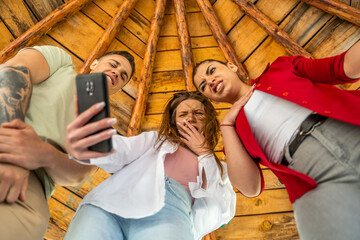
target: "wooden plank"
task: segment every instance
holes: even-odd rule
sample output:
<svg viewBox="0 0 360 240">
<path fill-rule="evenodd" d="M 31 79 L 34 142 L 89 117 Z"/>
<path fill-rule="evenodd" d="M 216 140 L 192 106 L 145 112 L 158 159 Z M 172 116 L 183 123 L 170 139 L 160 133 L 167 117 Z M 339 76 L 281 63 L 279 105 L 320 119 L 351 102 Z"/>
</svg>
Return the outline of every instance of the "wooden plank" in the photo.
<svg viewBox="0 0 360 240">
<path fill-rule="evenodd" d="M 144 60 L 144 63 L 140 77 L 140 81 L 138 87 L 138 91 L 135 104 L 128 128 L 127 136 L 131 136 L 136 135 L 141 132 L 141 126 L 144 115 L 145 109 L 145 105 L 147 101 L 149 91 L 151 83 L 153 69 L 157 43 L 159 38 L 160 30 L 162 23 L 165 10 L 166 0 L 157 0 L 155 10 L 151 24 L 150 33 Z"/>
<path fill-rule="evenodd" d="M 135 100 L 131 97 L 123 92 L 118 92 L 118 93 L 111 95 L 109 99 L 110 106 L 111 112 L 111 117 L 113 117 L 117 119 L 117 123 L 113 126 L 121 135 L 126 135 L 127 129 L 131 118 L 132 110 L 135 104 Z"/>
<path fill-rule="evenodd" d="M 66 231 L 60 228 L 53 223 L 52 219 L 50 219 L 49 222 L 47 231 L 44 237 L 45 240 L 62 240 L 64 238 Z"/>
<path fill-rule="evenodd" d="M 253 198 L 248 198 L 244 196 L 240 193 L 237 193 L 236 216 L 242 216 L 262 214 L 284 212 L 289 212 L 294 210 L 288 196 L 286 189 L 278 189 L 276 190 L 266 190 L 261 194 L 257 197 Z"/>
<path fill-rule="evenodd" d="M 152 18 L 154 12 L 155 6 L 155 1 L 143 0 L 139 0 L 139 1 L 135 8 L 136 15 L 141 14 L 142 17 L 138 19 L 135 18 L 134 21 L 143 21 L 143 19 L 146 19 L 150 27 L 150 22 Z M 112 16 L 113 16 L 116 10 L 122 4 L 123 0 L 115 0 L 111 1 L 105 0 L 95 0 L 94 3 L 100 7 Z"/>
<path fill-rule="evenodd" d="M 302 46 L 303 46 L 314 37 L 315 34 L 331 19 L 331 15 L 324 12 L 316 8 L 303 3 L 302 3 L 297 6 L 281 24 L 280 26 L 284 31 L 288 33 L 290 37 L 298 42 Z"/>
<path fill-rule="evenodd" d="M 37 21 L 33 14 L 29 10 L 25 4 L 22 0 L 2 0 L 0 7 L 1 19 L 5 24 L 12 34 L 13 36 L 18 37 L 27 30 L 37 23 Z"/>
<path fill-rule="evenodd" d="M 0 18 L 0 49 L 4 48 L 6 46 L 12 41 L 14 40 L 14 38 L 9 30 L 1 20 Z"/>
<path fill-rule="evenodd" d="M 105 30 L 97 42 L 93 50 L 87 58 L 79 72 L 80 74 L 84 74 L 89 72 L 91 63 L 96 59 L 100 57 L 105 54 L 111 43 L 114 39 L 119 30 L 122 26 L 125 21 L 128 17 L 135 6 L 138 0 L 133 0 L 131 1 L 124 1 L 123 3 L 116 12 L 114 16 Z"/>
<path fill-rule="evenodd" d="M 267 36 L 267 33 L 252 20 L 249 17 L 245 16 L 232 28 L 228 35 L 231 43 L 235 50 L 237 55 L 242 62 L 247 59 L 250 55 L 264 40 Z M 273 3 L 270 1 L 257 1 L 256 7 L 274 22 L 278 24 L 280 22 L 287 16 L 296 5 L 299 2 L 295 0 L 287 0 L 283 1 L 277 1 L 277 8 L 273 8 Z M 254 75 L 251 73 L 252 69 L 248 69 L 250 76 Z M 238 6 L 235 7 L 239 8 Z"/>
<path fill-rule="evenodd" d="M 349 49 L 349 47 L 356 43 L 360 38 L 360 29 L 352 24 L 340 19 L 336 18 L 332 18 L 320 32 L 306 45 L 306 49 L 313 53 L 314 57 L 320 58 L 337 55 L 338 54 Z"/>
<path fill-rule="evenodd" d="M 175 71 L 154 72 L 153 75 L 152 83 L 150 89 L 150 93 L 165 92 L 186 90 L 184 82 L 183 73 L 183 71 L 179 70 Z M 150 96 L 149 94 L 149 99 L 152 98 L 151 94 Z"/>
<path fill-rule="evenodd" d="M 69 208 L 58 201 L 54 198 L 51 198 L 49 202 L 50 216 L 50 221 L 59 228 L 66 232 L 66 231 L 71 220 L 75 213 L 75 211 L 69 211 Z"/>
<path fill-rule="evenodd" d="M 187 13 L 196 12 L 200 12 L 200 10 L 196 2 L 192 0 L 186 0 L 184 1 L 185 7 L 185 12 Z M 165 12 L 166 15 L 170 14 L 174 14 L 175 12 L 174 5 L 172 4 L 167 4 L 167 6 Z M 210 0 L 210 3 L 213 4 L 217 1 L 215 0 Z"/>
<path fill-rule="evenodd" d="M 352 23 L 358 26 L 360 26 L 360 10 L 343 3 L 337 1 L 329 0 L 301 0 L 304 2 L 318 8 L 322 10 Z"/>
<path fill-rule="evenodd" d="M 277 214 L 270 214 L 250 216 L 238 217 L 232 219 L 228 225 L 215 231 L 215 234 L 218 240 L 265 240 L 293 240 L 300 239 L 298 235 L 294 217 L 292 213 L 279 213 Z"/>
<path fill-rule="evenodd" d="M 36 42 L 40 37 L 48 32 L 51 28 L 54 25 L 64 18 L 71 15 L 81 9 L 89 0 L 74 0 L 63 5 L 57 8 L 49 15 L 36 24 L 24 33 L 14 41 L 8 46 L 0 52 L 0 63 L 11 57 L 17 50 L 30 45 Z"/>
<path fill-rule="evenodd" d="M 135 34 L 125 27 L 122 27 L 119 32 L 116 36 L 116 40 L 117 39 L 129 48 L 131 49 L 138 55 L 142 58 L 144 57 L 146 46 L 145 42 L 138 38 L 137 35 L 145 35 L 145 33 Z M 81 10 L 84 14 L 94 21 L 100 26 L 101 26 L 104 30 L 111 20 L 111 15 L 110 15 L 102 9 L 92 2 L 85 7 Z M 132 23 L 129 23 L 130 25 L 135 24 L 141 24 L 143 21 L 132 21 Z M 147 28 L 143 25 L 139 25 L 143 32 L 144 31 L 148 32 Z M 130 29 L 134 29 L 132 26 Z M 146 32 L 146 37 L 148 34 Z"/>
<path fill-rule="evenodd" d="M 228 34 L 231 29 L 238 23 L 238 21 L 244 17 L 244 12 L 239 8 L 237 4 L 236 5 L 233 1 L 225 0 L 217 0 L 213 6 L 213 8 L 219 20 L 224 31 Z M 251 0 L 253 4 L 254 3 L 256 2 L 255 0 Z"/>
<path fill-rule="evenodd" d="M 227 61 L 233 63 L 238 69 L 236 73 L 241 81 L 248 83 L 249 82 L 249 78 L 248 74 L 245 69 L 239 61 L 232 46 L 231 45 L 227 36 L 223 31 L 221 26 L 211 5 L 208 0 L 197 0 L 197 2 L 205 18 L 205 19 L 221 49 L 222 50 Z"/>
<path fill-rule="evenodd" d="M 39 21 L 44 18 L 48 15 L 55 9 L 63 4 L 64 3 L 60 0 L 26 0 L 26 3 L 29 7 L 37 20 Z"/>
<path fill-rule="evenodd" d="M 187 21 L 189 25 L 189 33 L 191 37 L 202 36 L 210 35 L 212 34 L 210 29 L 205 22 L 205 20 L 201 12 L 196 12 L 192 13 L 188 13 L 186 16 Z M 169 15 L 165 15 L 164 18 L 164 24 L 161 30 L 160 36 L 177 36 L 176 16 L 173 14 Z"/>
<path fill-rule="evenodd" d="M 250 1 L 244 0 L 232 0 L 240 6 L 240 7 L 246 14 L 248 16 L 267 32 L 270 36 L 280 44 L 292 55 L 302 55 L 309 58 L 313 57 L 295 41 L 290 38 L 287 33 L 280 28 L 265 15 L 254 6 Z"/>
</svg>

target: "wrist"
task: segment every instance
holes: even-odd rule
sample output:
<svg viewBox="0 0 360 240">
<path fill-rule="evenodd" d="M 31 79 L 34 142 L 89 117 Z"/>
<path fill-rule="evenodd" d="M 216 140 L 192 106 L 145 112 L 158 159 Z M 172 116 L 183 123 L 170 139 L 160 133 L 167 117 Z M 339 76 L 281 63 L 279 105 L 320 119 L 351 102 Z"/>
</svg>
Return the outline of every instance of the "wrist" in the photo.
<svg viewBox="0 0 360 240">
<path fill-rule="evenodd" d="M 218 126 L 223 127 L 235 127 L 235 124 L 233 123 L 222 123 Z"/>
</svg>

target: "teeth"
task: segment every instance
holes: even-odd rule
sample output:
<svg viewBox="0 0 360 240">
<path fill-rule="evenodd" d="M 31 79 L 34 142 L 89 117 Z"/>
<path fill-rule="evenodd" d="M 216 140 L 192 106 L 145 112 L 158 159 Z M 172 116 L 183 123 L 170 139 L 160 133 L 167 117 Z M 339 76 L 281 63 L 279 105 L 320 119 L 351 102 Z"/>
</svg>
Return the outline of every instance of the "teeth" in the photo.
<svg viewBox="0 0 360 240">
<path fill-rule="evenodd" d="M 216 90 L 216 92 L 218 92 L 221 86 L 222 86 L 222 82 L 218 84 Z"/>
<path fill-rule="evenodd" d="M 112 79 L 110 78 L 112 77 L 107 76 L 107 79 L 110 80 L 111 84 L 114 85 L 114 83 Z"/>
</svg>

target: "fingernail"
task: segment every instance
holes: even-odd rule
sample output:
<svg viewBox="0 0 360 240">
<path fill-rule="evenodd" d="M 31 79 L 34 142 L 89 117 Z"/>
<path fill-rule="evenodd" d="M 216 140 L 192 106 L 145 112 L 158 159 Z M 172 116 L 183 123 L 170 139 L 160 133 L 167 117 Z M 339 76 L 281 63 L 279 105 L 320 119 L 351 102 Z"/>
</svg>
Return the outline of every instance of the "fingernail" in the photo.
<svg viewBox="0 0 360 240">
<path fill-rule="evenodd" d="M 183 119 L 183 122 L 187 122 L 186 119 Z"/>
<path fill-rule="evenodd" d="M 178 121 L 177 124 L 177 125 L 181 125 Z"/>
<path fill-rule="evenodd" d="M 117 119 L 115 118 L 111 118 L 111 119 L 107 121 L 107 123 L 112 125 L 116 123 L 117 121 Z"/>
<path fill-rule="evenodd" d="M 105 102 L 103 101 L 101 102 L 99 102 L 96 107 L 98 109 L 100 109 L 104 108 L 105 104 Z"/>
<path fill-rule="evenodd" d="M 256 87 L 256 83 L 255 82 L 252 86 L 252 87 Z"/>
<path fill-rule="evenodd" d="M 112 129 L 107 132 L 108 135 L 113 136 L 115 133 L 116 135 L 116 130 L 114 129 Z"/>
</svg>

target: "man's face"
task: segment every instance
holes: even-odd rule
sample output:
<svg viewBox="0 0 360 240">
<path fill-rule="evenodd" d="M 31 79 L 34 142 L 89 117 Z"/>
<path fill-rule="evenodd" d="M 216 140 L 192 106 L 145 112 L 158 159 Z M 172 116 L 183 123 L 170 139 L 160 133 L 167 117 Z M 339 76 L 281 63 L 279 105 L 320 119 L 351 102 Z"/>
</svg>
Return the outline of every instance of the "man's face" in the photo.
<svg viewBox="0 0 360 240">
<path fill-rule="evenodd" d="M 238 98 L 240 91 L 240 87 L 239 82 L 241 82 L 236 74 L 237 68 L 234 64 L 230 63 L 226 65 L 215 61 L 209 61 L 201 64 L 198 68 L 196 73 L 194 77 L 194 81 L 195 85 L 199 90 L 201 92 L 210 99 L 214 101 L 221 102 L 226 102 L 233 103 Z"/>
<path fill-rule="evenodd" d="M 107 78 L 109 94 L 113 94 L 117 92 L 129 81 L 132 70 L 131 66 L 128 60 L 124 57 L 116 54 L 111 54 L 113 55 L 108 55 L 103 57 L 98 60 L 94 60 L 90 67 L 92 73 L 99 73 L 101 72 L 106 74 Z"/>
</svg>

